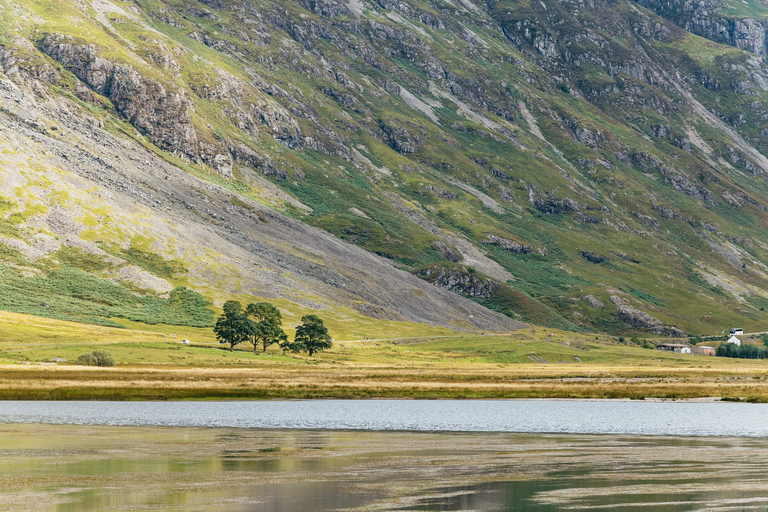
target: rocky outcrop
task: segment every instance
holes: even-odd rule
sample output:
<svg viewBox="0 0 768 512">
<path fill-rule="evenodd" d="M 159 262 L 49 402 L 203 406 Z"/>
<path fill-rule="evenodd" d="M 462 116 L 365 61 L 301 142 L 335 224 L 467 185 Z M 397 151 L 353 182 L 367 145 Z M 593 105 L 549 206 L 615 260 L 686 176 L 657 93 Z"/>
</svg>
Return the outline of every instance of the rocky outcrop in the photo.
<svg viewBox="0 0 768 512">
<path fill-rule="evenodd" d="M 565 214 L 579 211 L 580 209 L 579 204 L 574 200 L 570 198 L 557 199 L 550 196 L 546 197 L 541 195 L 534 187 L 529 187 L 528 196 L 528 200 L 536 209 L 544 213 L 551 214 Z"/>
<path fill-rule="evenodd" d="M 56 70 L 49 64 L 45 62 L 41 63 L 35 54 L 35 49 L 27 40 L 20 37 L 13 37 L 11 45 L 0 45 L 0 72 L 9 77 L 27 77 L 32 78 L 49 83 L 55 83 L 59 81 L 60 76 Z"/>
<path fill-rule="evenodd" d="M 642 264 L 642 262 L 631 256 L 625 253 L 621 252 L 611 251 L 611 253 L 619 257 L 625 261 L 626 261 L 637 264 Z"/>
<path fill-rule="evenodd" d="M 451 291 L 467 297 L 483 299 L 489 298 L 492 292 L 501 286 L 498 282 L 488 278 L 482 278 L 477 276 L 472 273 L 465 267 L 458 269 L 438 267 L 428 267 L 417 271 L 417 276 L 430 282 L 437 286 Z"/>
<path fill-rule="evenodd" d="M 339 16 L 349 16 L 351 13 L 345 2 L 342 2 L 338 0 L 304 0 L 304 3 L 307 8 L 320 15 L 326 17 L 331 18 Z"/>
<path fill-rule="evenodd" d="M 237 164 L 249 166 L 259 171 L 265 175 L 278 176 L 275 168 L 270 158 L 258 153 L 245 144 L 239 141 L 229 141 L 228 149 Z M 283 170 L 283 174 L 279 175 L 283 179 L 287 178 L 287 174 Z"/>
<path fill-rule="evenodd" d="M 101 51 L 93 45 L 75 44 L 70 37 L 56 34 L 46 37 L 41 46 L 42 50 L 76 76 L 92 90 L 110 99 L 118 112 L 122 115 L 141 132 L 162 148 L 181 153 L 193 159 L 199 158 L 200 154 L 196 130 L 193 125 L 189 103 L 182 92 L 169 85 L 144 76 L 130 66 L 116 63 L 101 56 Z"/>
<path fill-rule="evenodd" d="M 588 261 L 596 264 L 601 263 L 609 259 L 604 256 L 600 255 L 590 251 L 582 251 L 581 256 Z"/>
<path fill-rule="evenodd" d="M 422 141 L 421 136 L 417 134 L 417 128 L 410 125 L 408 130 L 402 124 L 391 121 L 380 121 L 380 127 L 384 135 L 384 139 L 391 148 L 401 154 L 406 155 L 416 152 L 419 148 Z"/>
<path fill-rule="evenodd" d="M 718 203 L 715 196 L 708 188 L 694 185 L 685 174 L 663 163 L 659 158 L 652 154 L 643 152 L 634 154 L 632 159 L 642 170 L 658 172 L 673 189 L 699 201 L 713 205 L 717 205 Z"/>
<path fill-rule="evenodd" d="M 461 254 L 453 248 L 449 247 L 446 243 L 438 240 L 432 243 L 433 248 L 444 257 L 447 261 L 455 263 L 462 261 L 463 258 Z"/>
<path fill-rule="evenodd" d="M 766 33 L 768 22 L 751 18 L 728 18 L 728 3 L 723 0 L 637 0 L 637 3 L 690 32 L 717 42 L 727 44 L 754 53 L 766 56 L 768 52 Z"/>
<path fill-rule="evenodd" d="M 216 69 L 216 83 L 199 86 L 194 90 L 198 96 L 221 105 L 223 114 L 233 121 L 236 126 L 257 140 L 262 129 L 288 148 L 299 149 L 307 145 L 301 134 L 299 124 L 290 112 L 276 103 L 265 98 L 261 91 L 266 90 L 268 94 L 290 97 L 287 93 L 276 86 L 269 84 L 261 77 L 254 74 L 252 84 L 224 70 Z M 308 112 L 300 112 L 305 117 L 312 117 Z M 291 98 L 292 102 L 299 104 L 298 100 Z"/>
<path fill-rule="evenodd" d="M 662 125 L 653 125 L 651 129 L 656 137 L 669 140 L 668 141 L 673 145 L 688 153 L 692 153 L 692 147 L 689 138 L 675 133 L 667 123 Z"/>
<path fill-rule="evenodd" d="M 676 327 L 665 325 L 658 319 L 632 306 L 628 300 L 618 295 L 610 295 L 610 300 L 617 308 L 617 318 L 628 326 L 647 330 L 655 334 L 674 337 L 685 337 L 686 333 Z"/>
<path fill-rule="evenodd" d="M 191 157 L 199 155 L 196 132 L 192 122 L 189 104 L 183 94 L 153 79 L 146 78 L 129 66 L 115 65 L 112 73 L 105 85 L 109 87 L 107 95 L 119 112 L 140 131 L 148 136 L 161 147 L 174 151 L 179 151 Z"/>
<path fill-rule="evenodd" d="M 605 304 L 597 299 L 592 295 L 587 295 L 583 297 L 582 296 L 582 300 L 586 301 L 589 306 L 593 308 L 598 309 L 605 307 Z"/>
<path fill-rule="evenodd" d="M 648 330 L 655 334 L 673 337 L 687 337 L 685 332 L 673 326 L 666 326 L 658 319 L 646 313 L 628 305 L 618 305 L 617 318 L 629 326 Z"/>
<path fill-rule="evenodd" d="M 444 188 L 432 185 L 425 185 L 419 188 L 424 192 L 439 198 L 448 199 L 457 199 L 459 195 Z"/>
<path fill-rule="evenodd" d="M 503 238 L 492 234 L 488 234 L 485 239 L 480 240 L 480 244 L 495 246 L 516 254 L 529 254 L 532 248 L 528 245 L 520 244 L 514 241 Z"/>
</svg>

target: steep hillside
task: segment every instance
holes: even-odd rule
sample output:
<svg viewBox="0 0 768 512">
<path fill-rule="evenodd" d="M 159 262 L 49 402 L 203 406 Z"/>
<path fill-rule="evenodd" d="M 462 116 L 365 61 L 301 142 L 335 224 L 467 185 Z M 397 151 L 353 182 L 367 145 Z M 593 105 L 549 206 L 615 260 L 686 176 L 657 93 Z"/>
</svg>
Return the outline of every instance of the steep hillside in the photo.
<svg viewBox="0 0 768 512">
<path fill-rule="evenodd" d="M 638 3 L 680 27 L 695 34 L 717 42 L 729 45 L 764 56 L 768 55 L 768 40 L 765 33 L 768 28 L 768 4 L 759 0 L 699 0 L 695 2 L 647 0 L 638 0 Z"/>
<path fill-rule="evenodd" d="M 71 0 L 15 2 L 1 0 L 2 182 L 7 230 L 3 231 L 5 280 L 51 279 L 60 268 L 76 268 L 135 292 L 161 295 L 180 283 L 216 301 L 238 294 L 253 294 L 380 317 L 486 329 L 510 329 L 520 325 L 475 303 L 480 303 L 513 318 L 555 326 L 621 332 L 639 328 L 660 334 L 707 333 L 733 326 L 756 327 L 766 318 L 768 175 L 768 69 L 759 56 L 695 36 L 645 8 L 662 8 L 649 1 L 593 1 L 311 0 L 296 2 L 249 0 Z M 82 254 L 96 255 L 101 263 L 84 265 Z"/>
</svg>

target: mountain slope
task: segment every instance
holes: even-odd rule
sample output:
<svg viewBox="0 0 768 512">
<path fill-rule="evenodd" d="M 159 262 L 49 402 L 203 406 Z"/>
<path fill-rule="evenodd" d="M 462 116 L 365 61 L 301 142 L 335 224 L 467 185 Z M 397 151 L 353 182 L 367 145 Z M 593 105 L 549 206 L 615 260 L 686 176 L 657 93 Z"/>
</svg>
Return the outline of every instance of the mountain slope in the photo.
<svg viewBox="0 0 768 512">
<path fill-rule="evenodd" d="M 239 200 L 232 192 L 194 177 L 152 155 L 130 140 L 116 138 L 98 127 L 94 119 L 74 118 L 65 106 L 49 101 L 43 105 L 4 81 L 2 112 L 3 194 L 18 210 L 34 212 L 22 226 L 18 237 L 3 235 L 4 247 L 16 249 L 5 251 L 6 261 L 31 280 L 47 269 L 41 263 L 53 258 L 63 263 L 61 248 L 70 248 L 102 260 L 101 275 L 155 294 L 169 291 L 173 286 L 139 267 L 125 270 L 132 248 L 150 247 L 183 263 L 188 283 L 211 298 L 247 294 L 268 298 L 283 297 L 308 308 L 325 308 L 333 304 L 376 317 L 456 326 L 461 328 L 510 329 L 520 325 L 446 291 L 437 289 L 357 248 L 250 201 Z M 104 249 L 117 248 L 122 258 L 109 255 Z"/>
<path fill-rule="evenodd" d="M 6 216 L 44 205 L 48 213 L 28 213 L 20 228 L 61 236 L 49 210 L 54 187 L 23 180 L 30 160 L 49 160 L 34 179 L 46 178 L 56 167 L 68 171 L 80 190 L 97 184 L 112 195 L 100 208 L 112 209 L 110 219 L 62 199 L 56 212 L 70 223 L 66 235 L 124 257 L 138 235 L 150 240 L 143 249 L 186 264 L 189 286 L 215 299 L 239 292 L 347 307 L 375 316 L 493 329 L 514 328 L 516 324 L 393 267 L 426 276 L 425 269 L 443 268 L 448 279 L 430 280 L 518 319 L 619 333 L 637 328 L 670 335 L 758 325 L 765 317 L 768 244 L 766 237 L 768 121 L 766 102 L 768 70 L 759 56 L 697 37 L 647 10 L 653 3 L 620 1 L 344 1 L 271 2 L 232 0 L 33 1 L 22 6 L 3 0 L 3 126 L 27 134 L 21 148 L 7 134 L 6 147 L 21 154 L 3 158 L 3 195 L 27 198 Z M 494 283 L 489 293 L 456 285 L 475 275 Z M 258 202 L 289 215 L 291 221 Z"/>
</svg>

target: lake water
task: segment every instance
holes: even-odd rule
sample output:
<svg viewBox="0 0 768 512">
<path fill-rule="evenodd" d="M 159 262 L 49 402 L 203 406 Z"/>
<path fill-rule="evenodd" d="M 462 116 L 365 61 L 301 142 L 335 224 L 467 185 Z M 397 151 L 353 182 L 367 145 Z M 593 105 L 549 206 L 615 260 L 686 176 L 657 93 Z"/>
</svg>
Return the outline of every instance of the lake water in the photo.
<svg viewBox="0 0 768 512">
<path fill-rule="evenodd" d="M 684 511 L 768 510 L 768 445 L 763 438 L 691 437 L 490 433 L 251 429 L 214 428 L 0 424 L 0 511 L 73 512 L 143 510 L 178 512 L 256 512 L 487 511 L 536 512 L 609 510 L 655 512 Z"/>
<path fill-rule="evenodd" d="M 768 437 L 768 404 L 710 402 L 576 401 L 540 400 L 309 400 L 305 401 L 152 402 L 0 401 L 0 422 L 108 425 L 311 429 L 348 429 L 414 431 L 440 431 L 658 435 L 667 436 L 715 436 Z"/>
<path fill-rule="evenodd" d="M 760 404 L 575 401 L 421 401 L 399 400 L 353 401 L 224 402 L 0 402 L 0 511 L 84 512 L 130 510 L 232 512 L 508 511 L 534 512 L 612 510 L 654 512 L 681 511 L 768 511 L 768 407 Z"/>
</svg>

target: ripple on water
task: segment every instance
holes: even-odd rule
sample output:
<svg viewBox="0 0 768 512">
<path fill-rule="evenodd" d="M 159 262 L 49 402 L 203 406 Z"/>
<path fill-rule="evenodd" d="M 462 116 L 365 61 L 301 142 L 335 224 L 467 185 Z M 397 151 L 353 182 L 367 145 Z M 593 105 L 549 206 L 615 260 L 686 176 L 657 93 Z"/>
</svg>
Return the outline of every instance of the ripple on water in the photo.
<svg viewBox="0 0 768 512">
<path fill-rule="evenodd" d="M 768 437 L 768 404 L 726 403 L 720 402 L 700 403 L 620 401 L 503 400 L 308 400 L 304 401 L 142 402 L 108 402 L 0 401 L 0 422 L 152 426 L 194 426 L 209 427 L 431 431 L 504 432 L 598 434 L 637 434 L 650 435 Z"/>
</svg>

